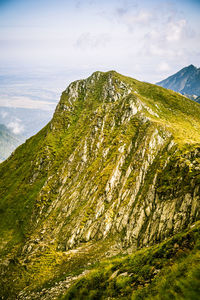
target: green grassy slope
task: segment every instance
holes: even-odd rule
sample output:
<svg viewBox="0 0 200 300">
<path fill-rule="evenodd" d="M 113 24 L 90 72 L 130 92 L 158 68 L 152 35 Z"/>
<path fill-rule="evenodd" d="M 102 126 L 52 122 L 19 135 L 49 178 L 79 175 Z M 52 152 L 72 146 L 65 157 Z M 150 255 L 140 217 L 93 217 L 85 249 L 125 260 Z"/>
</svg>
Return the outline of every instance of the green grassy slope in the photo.
<svg viewBox="0 0 200 300">
<path fill-rule="evenodd" d="M 182 144 L 186 143 L 190 143 L 199 142 L 200 135 L 199 132 L 199 111 L 200 107 L 198 103 L 195 103 L 191 100 L 171 90 L 166 89 L 152 84 L 141 82 L 134 79 L 125 77 L 121 75 L 119 75 L 122 80 L 126 80 L 133 88 L 138 94 L 138 97 L 151 109 L 158 114 L 158 117 L 151 115 L 151 118 L 156 122 L 160 123 L 172 132 L 176 139 L 178 143 Z"/>
<path fill-rule="evenodd" d="M 7 244 L 5 251 L 13 247 L 13 244 L 20 242 L 24 236 L 29 233 L 30 220 L 37 195 L 46 177 L 46 170 L 41 170 L 33 185 L 31 182 L 33 175 L 37 167 L 31 163 L 39 157 L 41 156 L 39 151 L 44 145 L 44 139 L 46 128 L 44 128 L 40 133 L 28 140 L 24 144 L 17 148 L 14 154 L 7 160 L 0 165 L 0 217 L 1 245 L 2 249 Z"/>
<path fill-rule="evenodd" d="M 105 193 L 105 186 L 115 168 L 119 154 L 119 146 L 140 143 L 131 154 L 127 156 L 122 168 L 122 177 L 126 174 L 129 164 L 134 160 L 133 171 L 130 175 L 124 188 L 129 191 L 135 183 L 137 177 L 134 170 L 138 173 L 143 162 L 138 153 L 139 146 L 143 148 L 147 139 L 157 130 L 163 138 L 171 134 L 165 145 L 160 151 L 148 172 L 143 186 L 137 199 L 142 195 L 140 202 L 144 201 L 155 174 L 158 170 L 157 190 L 161 201 L 169 201 L 179 197 L 180 190 L 184 196 L 200 183 L 199 172 L 200 159 L 198 155 L 200 144 L 200 105 L 176 93 L 151 84 L 141 82 L 121 75 L 112 71 L 105 73 L 97 72 L 87 79 L 73 83 L 71 87 L 78 86 L 78 90 L 74 89 L 70 94 L 70 87 L 63 93 L 54 115 L 52 121 L 37 134 L 21 145 L 9 159 L 0 165 L 0 247 L 3 276 L 1 282 L 3 287 L 2 294 L 11 299 L 15 299 L 20 291 L 26 287 L 31 291 L 38 290 L 65 275 L 70 274 L 75 270 L 77 274 L 84 270 L 88 262 L 93 263 L 97 258 L 101 259 L 112 245 L 112 240 L 123 237 L 123 231 L 117 236 L 111 235 L 107 241 L 103 241 L 101 246 L 99 241 L 91 241 L 91 248 L 81 251 L 80 255 L 71 255 L 65 247 L 67 238 L 80 218 L 80 231 L 93 216 L 97 202 Z M 83 141 L 87 140 L 92 145 L 96 145 L 101 138 L 95 135 L 96 121 L 104 119 L 103 136 L 104 140 L 97 153 L 91 152 L 87 154 L 89 158 L 84 168 L 82 155 L 78 153 L 84 148 Z M 131 101 L 138 102 L 142 109 L 125 123 L 121 122 L 126 111 L 128 120 Z M 111 77 L 116 92 L 123 95 L 124 91 L 123 83 L 128 87 L 129 93 L 114 100 L 109 87 L 105 90 Z M 84 187 L 90 184 L 97 187 L 94 201 L 88 192 L 88 196 L 84 199 Z M 65 206 L 72 203 L 77 203 L 75 208 L 69 216 L 63 217 L 61 213 L 65 213 Z M 119 294 L 125 293 L 124 289 L 129 286 L 129 280 L 122 278 L 118 280 L 123 289 L 117 288 Z M 113 214 L 109 217 L 114 219 L 115 209 L 111 210 L 113 205 L 107 201 L 104 207 Z M 108 278 L 102 271 L 102 285 L 107 287 Z M 110 151 L 107 158 L 103 160 L 104 150 L 109 147 Z M 23 247 L 30 242 L 32 248 L 29 252 Z M 76 291 L 81 295 L 85 293 L 82 289 L 76 286 Z M 80 240 L 81 247 L 88 246 L 85 240 Z M 174 140 L 174 146 L 169 150 L 170 139 Z M 79 193 L 79 197 L 71 200 L 72 195 Z M 118 193 L 114 192 L 113 198 L 117 201 Z M 196 220 L 199 216 L 195 216 L 188 224 Z M 41 234 L 43 226 L 46 231 L 42 237 Z M 169 163 L 164 170 L 164 165 L 169 158 Z M 123 263 L 126 267 L 126 259 L 121 257 Z M 124 201 L 122 206 L 126 207 L 129 203 Z M 129 297 L 134 289 L 127 291 Z M 108 277 L 112 270 L 108 268 Z M 28 257 L 24 262 L 24 254 Z M 62 229 L 57 233 L 57 227 Z M 39 237 L 44 240 L 38 242 Z M 135 279 L 130 279 L 133 284 Z"/>
<path fill-rule="evenodd" d="M 165 300 L 172 299 L 186 299 L 195 300 L 199 299 L 200 289 L 200 223 L 196 222 L 190 229 L 163 242 L 158 245 L 140 250 L 131 255 L 118 257 L 102 262 L 82 278 L 75 283 L 61 299 L 63 300 L 76 299 L 82 300 L 107 299 L 130 299 L 134 300 L 145 299 L 161 299 Z"/>
</svg>

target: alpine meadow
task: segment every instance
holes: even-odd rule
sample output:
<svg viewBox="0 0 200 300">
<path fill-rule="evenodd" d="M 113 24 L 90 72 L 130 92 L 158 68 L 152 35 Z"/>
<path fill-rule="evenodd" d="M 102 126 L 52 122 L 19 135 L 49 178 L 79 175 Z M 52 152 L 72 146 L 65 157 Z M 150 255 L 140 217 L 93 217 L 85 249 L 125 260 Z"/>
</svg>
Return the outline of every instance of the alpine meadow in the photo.
<svg viewBox="0 0 200 300">
<path fill-rule="evenodd" d="M 0 187 L 1 201 L 0 205 L 1 261 L 1 299 L 198 299 L 199 293 L 200 266 L 199 262 L 200 256 L 199 190 L 200 186 L 200 105 L 182 95 L 158 86 L 120 75 L 114 71 L 104 72 L 96 72 L 86 79 L 72 82 L 62 94 L 52 119 L 43 129 L 20 146 L 15 151 L 7 160 L 0 164 Z"/>
</svg>

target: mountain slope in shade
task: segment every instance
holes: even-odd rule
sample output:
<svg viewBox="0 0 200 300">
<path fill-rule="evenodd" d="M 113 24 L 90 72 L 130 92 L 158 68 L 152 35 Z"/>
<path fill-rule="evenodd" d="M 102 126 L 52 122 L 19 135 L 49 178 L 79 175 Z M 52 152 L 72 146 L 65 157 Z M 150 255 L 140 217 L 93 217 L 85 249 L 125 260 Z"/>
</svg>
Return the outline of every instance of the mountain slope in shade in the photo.
<svg viewBox="0 0 200 300">
<path fill-rule="evenodd" d="M 17 147 L 18 146 L 24 141 L 21 140 L 23 139 L 18 136 L 12 133 L 7 127 L 2 124 L 0 124 L 0 162 L 6 159 Z"/>
<path fill-rule="evenodd" d="M 157 85 L 159 85 L 165 88 L 173 90 L 181 93 L 187 95 L 195 95 L 199 96 L 200 94 L 200 68 L 196 68 L 195 66 L 191 65 L 189 66 L 184 68 L 180 70 L 180 71 L 164 80 L 157 83 Z"/>
<path fill-rule="evenodd" d="M 96 287 L 96 283 L 100 282 L 108 287 L 108 297 L 121 297 L 121 288 L 128 287 L 129 295 L 147 283 L 144 279 L 149 281 L 160 271 L 162 266 L 171 264 L 173 255 L 187 254 L 195 248 L 199 240 L 195 233 L 185 237 L 179 236 L 184 230 L 188 231 L 199 219 L 200 199 L 199 195 L 200 185 L 200 105 L 173 91 L 154 85 L 138 81 L 111 71 L 106 73 L 96 72 L 86 79 L 72 82 L 63 93 L 52 120 L 37 134 L 18 147 L 13 155 L 0 165 L 0 272 L 1 298 L 6 299 L 58 299 L 65 294 L 67 299 L 102 299 L 92 293 L 92 287 Z M 120 268 L 120 260 L 110 269 L 109 265 L 105 266 L 105 274 L 94 275 L 93 269 L 102 260 L 117 255 L 127 255 L 145 247 L 151 247 L 168 239 L 169 243 L 158 251 L 149 253 L 148 257 L 138 254 L 133 263 L 127 258 L 127 269 Z M 136 262 L 143 258 L 148 262 L 157 258 L 154 265 L 140 270 L 140 266 Z M 91 294 L 83 290 L 84 280 L 89 284 Z M 110 294 L 109 283 L 114 289 L 115 295 Z M 111 280 L 119 275 L 117 285 Z M 72 289 L 69 296 L 65 293 L 71 285 Z M 194 267 L 197 260 L 195 252 L 193 261 Z M 172 245 L 170 241 L 171 236 L 175 237 Z M 82 290 L 78 280 L 82 278 Z M 119 268 L 119 272 L 112 276 Z"/>
</svg>

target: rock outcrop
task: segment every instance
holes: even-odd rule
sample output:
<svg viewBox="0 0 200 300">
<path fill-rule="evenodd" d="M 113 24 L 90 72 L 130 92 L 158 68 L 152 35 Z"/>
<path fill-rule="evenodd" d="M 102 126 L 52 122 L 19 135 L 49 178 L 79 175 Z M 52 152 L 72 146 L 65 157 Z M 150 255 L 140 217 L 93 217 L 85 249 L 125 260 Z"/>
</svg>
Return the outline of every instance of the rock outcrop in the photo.
<svg viewBox="0 0 200 300">
<path fill-rule="evenodd" d="M 157 243 L 181 231 L 199 219 L 200 157 L 200 106 L 177 94 L 159 87 L 131 79 L 112 71 L 107 73 L 96 72 L 87 79 L 73 82 L 63 93 L 52 120 L 45 128 L 16 150 L 15 154 L 6 162 L 0 166 L 0 172 L 3 176 L 0 185 L 2 197 L 1 210 L 2 218 L 6 218 L 6 222 L 1 224 L 2 232 L 2 280 L 3 288 L 2 295 L 8 295 L 11 299 L 20 294 L 20 299 L 26 299 L 26 293 L 65 273 L 67 268 L 70 274 L 74 268 L 87 269 L 87 265 L 95 262 L 103 257 L 121 253 L 130 253 L 137 249 Z M 20 274 L 22 280 L 14 279 L 16 274 Z M 7 279 L 14 280 L 11 289 Z M 66 276 L 68 282 L 73 282 Z"/>
</svg>

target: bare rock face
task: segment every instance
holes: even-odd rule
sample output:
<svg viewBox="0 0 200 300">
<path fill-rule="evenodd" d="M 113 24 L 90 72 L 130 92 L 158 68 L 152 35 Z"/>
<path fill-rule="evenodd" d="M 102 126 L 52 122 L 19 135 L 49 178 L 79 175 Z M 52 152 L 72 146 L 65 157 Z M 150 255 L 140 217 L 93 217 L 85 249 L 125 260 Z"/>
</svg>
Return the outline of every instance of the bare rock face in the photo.
<svg viewBox="0 0 200 300">
<path fill-rule="evenodd" d="M 66 264 L 70 271 L 78 265 L 86 270 L 87 263 L 93 263 L 103 257 L 133 250 L 156 243 L 180 231 L 199 219 L 199 185 L 200 155 L 199 138 L 200 119 L 195 121 L 195 140 L 185 143 L 180 143 L 180 130 L 174 126 L 173 115 L 179 114 L 179 108 L 174 108 L 168 104 L 170 97 L 174 98 L 174 93 L 159 94 L 161 88 L 124 77 L 113 71 L 106 73 L 97 72 L 85 80 L 79 80 L 71 84 L 63 93 L 52 120 L 40 133 L 28 141 L 7 164 L 22 160 L 27 149 L 27 158 L 23 161 L 24 175 L 20 173 L 18 186 L 11 190 L 8 184 L 0 183 L 6 200 L 8 190 L 10 203 L 15 203 L 16 199 L 21 206 L 18 213 L 19 222 L 18 229 L 14 228 L 15 223 L 9 222 L 9 241 L 6 242 L 6 235 L 1 238 L 4 239 L 3 250 L 6 254 L 2 262 L 15 257 L 15 265 L 3 270 L 4 278 L 10 274 L 15 275 L 19 268 L 22 275 L 33 281 L 32 288 L 39 286 L 63 272 L 62 266 Z M 36 299 L 35 294 L 30 298 L 24 289 L 27 284 L 23 281 L 15 284 L 13 295 L 20 293 L 20 299 Z M 39 298 L 45 299 L 46 295 L 59 295 L 59 288 L 45 289 Z M 61 290 L 76 278 L 71 275 L 70 280 L 67 275 L 60 284 Z M 23 237 L 15 241 L 13 237 L 15 230 L 23 231 Z M 177 100 L 190 101 L 176 94 Z M 24 195 L 25 189 L 27 199 L 22 201 L 20 195 Z M 7 245 L 15 245 L 11 251 Z M 27 215 L 24 208 L 28 204 Z M 187 117 L 189 123 L 190 110 Z M 184 115 L 182 110 L 179 117 Z M 34 151 L 29 150 L 34 147 Z"/>
</svg>

